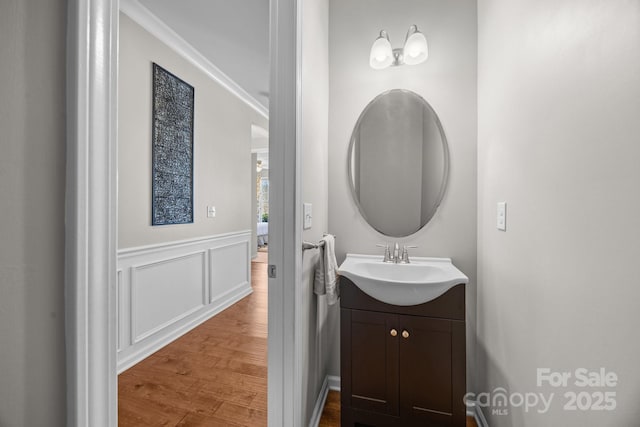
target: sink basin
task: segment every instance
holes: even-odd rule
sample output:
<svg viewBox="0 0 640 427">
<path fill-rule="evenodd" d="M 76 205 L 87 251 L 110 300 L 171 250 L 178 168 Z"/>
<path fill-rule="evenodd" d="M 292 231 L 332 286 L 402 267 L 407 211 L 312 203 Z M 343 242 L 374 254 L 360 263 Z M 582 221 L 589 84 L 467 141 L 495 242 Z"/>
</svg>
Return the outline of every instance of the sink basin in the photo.
<svg viewBox="0 0 640 427">
<path fill-rule="evenodd" d="M 468 277 L 455 267 L 449 258 L 439 258 L 411 257 L 411 264 L 402 264 L 384 263 L 381 256 L 352 254 L 348 254 L 338 271 L 340 275 L 348 278 L 359 288 L 368 295 L 375 299 L 385 303 L 403 306 L 418 305 L 432 300 L 440 296 L 457 284 L 468 284 Z"/>
</svg>

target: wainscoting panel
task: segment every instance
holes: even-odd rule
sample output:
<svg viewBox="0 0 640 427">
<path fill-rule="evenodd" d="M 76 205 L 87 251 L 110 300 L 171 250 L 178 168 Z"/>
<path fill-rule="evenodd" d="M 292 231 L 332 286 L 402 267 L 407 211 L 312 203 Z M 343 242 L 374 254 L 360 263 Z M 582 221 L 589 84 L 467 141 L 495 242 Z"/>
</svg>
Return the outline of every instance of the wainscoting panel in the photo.
<svg viewBox="0 0 640 427">
<path fill-rule="evenodd" d="M 131 319 L 133 343 L 138 343 L 146 337 L 187 316 L 205 305 L 204 295 L 206 287 L 205 274 L 205 252 L 199 252 L 183 256 L 131 267 Z"/>
<path fill-rule="evenodd" d="M 210 279 L 210 292 L 209 303 L 213 302 L 217 299 L 223 298 L 233 291 L 236 286 L 243 286 L 250 282 L 250 264 L 244 264 L 240 266 L 233 260 L 242 259 L 250 255 L 248 242 L 239 242 L 232 244 L 218 247 L 209 250 Z"/>
<path fill-rule="evenodd" d="M 250 262 L 250 231 L 240 232 L 150 246 L 120 250 L 118 255 L 117 314 L 118 372 L 120 373 L 218 313 L 251 293 Z"/>
</svg>

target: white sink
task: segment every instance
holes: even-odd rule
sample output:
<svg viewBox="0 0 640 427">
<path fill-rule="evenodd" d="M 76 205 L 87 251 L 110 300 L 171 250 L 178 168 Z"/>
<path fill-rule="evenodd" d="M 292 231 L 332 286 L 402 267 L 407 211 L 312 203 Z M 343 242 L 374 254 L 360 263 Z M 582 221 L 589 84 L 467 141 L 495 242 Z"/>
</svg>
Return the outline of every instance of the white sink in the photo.
<svg viewBox="0 0 640 427">
<path fill-rule="evenodd" d="M 455 267 L 449 258 L 410 257 L 411 264 L 405 264 L 383 263 L 382 256 L 351 254 L 347 254 L 346 258 L 339 268 L 339 274 L 348 278 L 365 293 L 375 299 L 385 303 L 402 306 L 417 305 L 430 301 L 440 296 L 457 284 L 468 284 L 468 277 Z"/>
</svg>

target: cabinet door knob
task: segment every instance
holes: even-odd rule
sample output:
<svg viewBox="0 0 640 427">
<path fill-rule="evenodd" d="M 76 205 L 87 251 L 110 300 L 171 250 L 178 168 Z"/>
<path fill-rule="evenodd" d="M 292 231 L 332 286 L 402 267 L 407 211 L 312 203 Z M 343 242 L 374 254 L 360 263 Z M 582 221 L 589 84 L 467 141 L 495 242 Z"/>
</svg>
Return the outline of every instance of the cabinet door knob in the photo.
<svg viewBox="0 0 640 427">
<path fill-rule="evenodd" d="M 402 337 L 406 339 L 407 338 L 408 338 L 410 334 L 409 333 L 407 330 L 403 330 L 402 333 Z"/>
<path fill-rule="evenodd" d="M 397 330 L 395 329 L 391 329 L 390 331 L 390 335 L 393 337 L 397 336 Z"/>
</svg>

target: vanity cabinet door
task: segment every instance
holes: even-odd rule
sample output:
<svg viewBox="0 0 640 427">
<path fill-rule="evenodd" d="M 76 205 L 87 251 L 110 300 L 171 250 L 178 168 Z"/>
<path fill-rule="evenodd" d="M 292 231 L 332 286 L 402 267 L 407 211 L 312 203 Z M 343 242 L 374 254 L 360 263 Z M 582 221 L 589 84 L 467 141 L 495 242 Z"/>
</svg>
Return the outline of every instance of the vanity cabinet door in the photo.
<svg viewBox="0 0 640 427">
<path fill-rule="evenodd" d="M 398 416 L 398 349 L 399 334 L 397 320 L 399 316 L 392 314 L 355 310 L 343 310 L 341 312 L 343 326 L 342 331 L 343 336 L 342 343 L 347 347 L 342 349 L 343 377 L 341 402 L 352 409 L 394 416 Z"/>
<path fill-rule="evenodd" d="M 465 407 L 461 396 L 464 394 L 465 378 L 461 377 L 465 373 L 464 340 L 464 323 L 450 320 L 411 316 L 398 316 L 400 331 L 399 356 L 400 412 L 407 425 L 434 426 L 454 426 L 465 425 Z"/>
<path fill-rule="evenodd" d="M 347 279 L 341 277 L 341 427 L 464 427 L 466 423 L 466 409 L 463 399 L 466 389 L 465 320 L 464 285 L 459 285 L 433 301 L 415 306 L 396 306 L 382 303 L 366 295 Z"/>
</svg>

